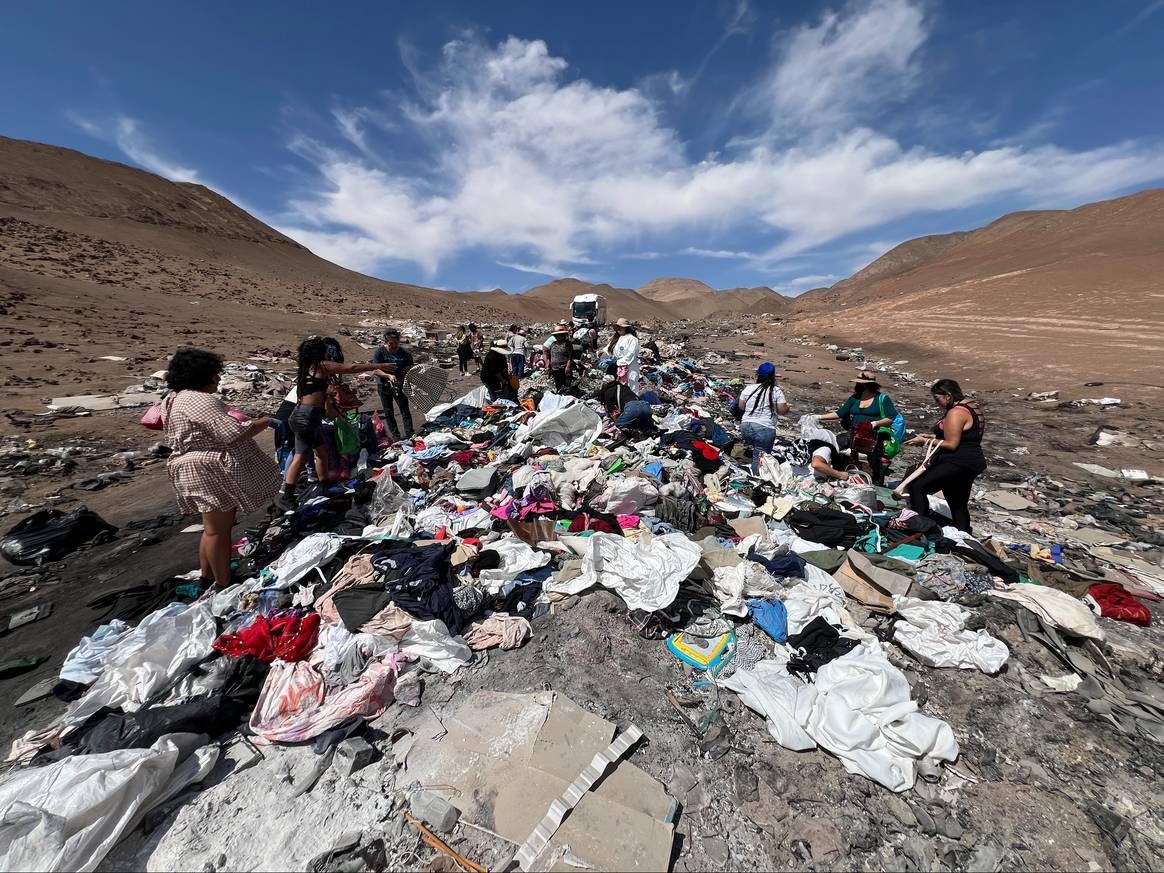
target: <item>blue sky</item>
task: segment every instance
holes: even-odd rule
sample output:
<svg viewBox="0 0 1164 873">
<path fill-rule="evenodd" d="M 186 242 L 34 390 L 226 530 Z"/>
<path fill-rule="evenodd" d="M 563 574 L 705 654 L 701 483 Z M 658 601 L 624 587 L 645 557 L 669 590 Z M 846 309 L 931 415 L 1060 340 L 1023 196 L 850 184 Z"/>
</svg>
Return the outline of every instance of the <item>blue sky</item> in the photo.
<svg viewBox="0 0 1164 873">
<path fill-rule="evenodd" d="M 1063 208 L 1164 183 L 1164 0 L 1041 3 L 860 0 L 845 3 L 753 2 L 618 2 L 272 3 L 68 2 L 11 5 L 0 33 L 2 134 L 71 147 L 214 188 L 327 258 L 381 277 L 460 290 L 523 289 L 563 274 L 632 288 L 659 275 L 693 276 L 720 288 L 766 284 L 790 294 L 845 277 L 898 242 L 918 235 L 975 227 L 1013 209 Z"/>
</svg>

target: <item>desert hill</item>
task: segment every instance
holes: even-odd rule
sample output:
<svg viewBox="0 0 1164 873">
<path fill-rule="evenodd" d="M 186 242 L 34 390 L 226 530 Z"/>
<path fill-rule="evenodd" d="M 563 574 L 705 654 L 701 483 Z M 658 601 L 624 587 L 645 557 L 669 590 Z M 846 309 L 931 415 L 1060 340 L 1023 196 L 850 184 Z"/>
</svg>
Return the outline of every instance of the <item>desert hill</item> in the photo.
<svg viewBox="0 0 1164 873">
<path fill-rule="evenodd" d="M 651 300 L 672 306 L 681 317 L 692 319 L 706 318 L 714 315 L 780 313 L 791 309 L 793 305 L 789 299 L 766 287 L 740 288 L 718 291 L 700 280 L 681 277 L 659 277 L 636 289 L 640 295 Z"/>
<path fill-rule="evenodd" d="M 795 302 L 799 325 L 854 344 L 896 343 L 947 357 L 950 372 L 986 364 L 1002 378 L 1017 372 L 1089 376 L 1092 381 L 1143 378 L 1164 356 L 1164 188 L 1061 211 L 1017 212 L 976 230 L 921 238 L 901 244 L 845 281 L 804 295 Z"/>
</svg>

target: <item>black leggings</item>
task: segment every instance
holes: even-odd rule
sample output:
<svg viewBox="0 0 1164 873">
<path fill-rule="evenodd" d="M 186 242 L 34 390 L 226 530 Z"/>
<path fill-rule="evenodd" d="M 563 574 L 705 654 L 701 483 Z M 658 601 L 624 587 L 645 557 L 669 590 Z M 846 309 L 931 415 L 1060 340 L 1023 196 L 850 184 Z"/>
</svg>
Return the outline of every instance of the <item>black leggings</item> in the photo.
<svg viewBox="0 0 1164 873">
<path fill-rule="evenodd" d="M 938 462 L 909 484 L 910 508 L 919 515 L 932 518 L 927 495 L 938 491 L 942 492 L 950 508 L 954 526 L 967 533 L 972 533 L 968 505 L 973 482 L 980 473 L 954 464 Z"/>
<path fill-rule="evenodd" d="M 458 346 L 457 350 L 459 362 L 460 372 L 463 374 L 468 372 L 468 363 L 472 356 L 472 350 L 470 347 L 462 346 Z"/>
</svg>

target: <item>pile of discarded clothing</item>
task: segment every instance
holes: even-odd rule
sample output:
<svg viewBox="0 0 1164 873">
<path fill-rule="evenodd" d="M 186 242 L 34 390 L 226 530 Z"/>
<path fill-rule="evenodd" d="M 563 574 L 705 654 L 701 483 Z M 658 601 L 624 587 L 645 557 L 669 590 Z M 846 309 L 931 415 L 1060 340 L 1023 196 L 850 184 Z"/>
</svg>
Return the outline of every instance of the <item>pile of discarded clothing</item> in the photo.
<svg viewBox="0 0 1164 873">
<path fill-rule="evenodd" d="M 665 347 L 642 371 L 657 431 L 621 433 L 595 401 L 553 393 L 545 373 L 532 374 L 520 401 L 490 400 L 483 388 L 433 408 L 415 438 L 388 445 L 373 423 L 359 425 L 358 464 L 336 461 L 345 484 L 308 495 L 294 512 L 272 516 L 236 543 L 238 585 L 164 603 L 147 613 L 113 613 L 65 659 L 58 692 L 73 702 L 55 723 L 17 740 L 8 761 L 31 765 L 0 785 L 0 859 L 5 867 L 88 868 L 154 808 L 205 776 L 219 752 L 212 739 L 239 729 L 256 744 L 316 742 L 326 747 L 359 730 L 395 701 L 414 707 L 421 701 L 420 672 L 451 674 L 481 659 L 483 650 L 519 648 L 531 639 L 533 622 L 554 620 L 556 603 L 601 587 L 618 594 L 640 645 L 663 646 L 700 681 L 732 691 L 767 720 L 771 736 L 788 749 L 824 748 L 843 765 L 896 792 L 912 788 L 919 772 L 956 759 L 960 751 L 950 725 L 921 711 L 905 675 L 888 658 L 896 646 L 928 666 L 998 672 L 1008 663 L 1008 646 L 974 623 L 974 607 L 989 596 L 1015 604 L 1031 634 L 1062 651 L 1068 670 L 1085 670 L 1065 649 L 1076 642 L 1103 638 L 1094 613 L 1140 623 L 1151 620 L 1138 597 L 1164 594 L 1161 571 L 1145 562 L 1072 561 L 1064 552 L 973 537 L 903 508 L 888 488 L 816 481 L 804 431 L 784 429 L 755 474 L 728 410 L 739 384 L 715 378 L 693 358 L 667 358 Z M 1116 676 L 1094 675 L 1118 727 L 1156 732 L 1164 713 L 1149 695 L 1124 693 Z M 82 794 L 61 790 L 100 774 Z"/>
</svg>

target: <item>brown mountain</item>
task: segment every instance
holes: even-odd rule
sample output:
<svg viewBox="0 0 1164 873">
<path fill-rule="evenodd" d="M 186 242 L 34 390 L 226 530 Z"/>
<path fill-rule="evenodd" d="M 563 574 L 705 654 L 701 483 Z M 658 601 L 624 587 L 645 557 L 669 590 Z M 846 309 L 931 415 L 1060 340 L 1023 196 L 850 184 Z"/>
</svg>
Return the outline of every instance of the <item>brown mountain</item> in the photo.
<svg viewBox="0 0 1164 873">
<path fill-rule="evenodd" d="M 940 360 L 948 373 L 982 365 L 1004 378 L 1077 378 L 1087 375 L 1090 381 L 1142 378 L 1164 354 L 1164 189 L 1157 189 L 1065 211 L 1013 212 L 978 230 L 918 238 L 901 244 L 848 279 L 797 299 L 798 322 L 843 341 L 874 347 L 877 343 L 906 345 Z"/>
<path fill-rule="evenodd" d="M 714 315 L 777 313 L 792 309 L 791 300 L 766 287 L 740 288 L 718 291 L 700 280 L 680 277 L 660 277 L 649 282 L 637 289 L 639 294 L 654 301 L 669 304 L 679 313 L 678 317 L 693 319 L 707 318 Z"/>
</svg>

